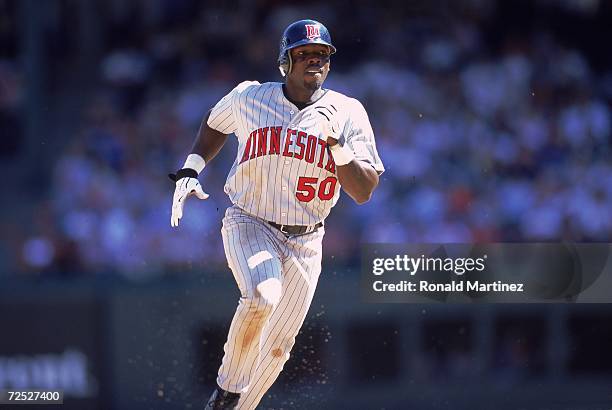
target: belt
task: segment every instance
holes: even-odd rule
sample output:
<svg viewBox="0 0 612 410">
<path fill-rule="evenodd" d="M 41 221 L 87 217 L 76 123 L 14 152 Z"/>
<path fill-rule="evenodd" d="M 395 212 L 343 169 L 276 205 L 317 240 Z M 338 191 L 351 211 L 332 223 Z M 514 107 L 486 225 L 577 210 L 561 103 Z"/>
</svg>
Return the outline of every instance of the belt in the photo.
<svg viewBox="0 0 612 410">
<path fill-rule="evenodd" d="M 278 224 L 274 222 L 268 221 L 269 224 L 279 230 L 283 233 L 287 235 L 299 235 L 313 232 L 323 225 L 323 222 L 319 222 L 314 225 L 286 225 Z"/>
</svg>

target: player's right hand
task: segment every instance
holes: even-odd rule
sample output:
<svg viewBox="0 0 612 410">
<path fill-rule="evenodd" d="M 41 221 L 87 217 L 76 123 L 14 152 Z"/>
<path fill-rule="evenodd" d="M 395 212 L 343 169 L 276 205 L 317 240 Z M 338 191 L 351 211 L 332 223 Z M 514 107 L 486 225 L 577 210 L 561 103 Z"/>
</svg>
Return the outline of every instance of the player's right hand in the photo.
<svg viewBox="0 0 612 410">
<path fill-rule="evenodd" d="M 179 224 L 179 222 L 183 215 L 183 209 L 185 201 L 189 196 L 194 195 L 199 199 L 204 200 L 208 198 L 209 194 L 205 193 L 202 188 L 198 179 L 190 177 L 185 177 L 177 180 L 173 199 L 171 221 L 171 226 L 176 228 Z"/>
</svg>

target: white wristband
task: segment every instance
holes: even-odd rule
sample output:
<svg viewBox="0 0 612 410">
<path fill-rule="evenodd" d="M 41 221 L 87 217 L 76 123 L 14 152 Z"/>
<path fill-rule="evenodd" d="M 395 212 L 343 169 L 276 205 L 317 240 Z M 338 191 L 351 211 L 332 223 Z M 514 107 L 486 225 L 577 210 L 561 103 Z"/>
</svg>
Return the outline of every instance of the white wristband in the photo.
<svg viewBox="0 0 612 410">
<path fill-rule="evenodd" d="M 345 144 L 344 146 L 340 146 L 340 144 L 335 144 L 337 145 L 330 146 L 330 151 L 331 151 L 336 165 L 341 166 L 345 165 L 349 163 L 354 160 L 354 155 L 351 149 Z"/>
<path fill-rule="evenodd" d="M 205 161 L 200 155 L 192 153 L 193 154 L 189 154 L 183 166 L 183 168 L 187 168 L 194 169 L 199 175 L 201 172 L 204 168 L 206 163 Z"/>
</svg>

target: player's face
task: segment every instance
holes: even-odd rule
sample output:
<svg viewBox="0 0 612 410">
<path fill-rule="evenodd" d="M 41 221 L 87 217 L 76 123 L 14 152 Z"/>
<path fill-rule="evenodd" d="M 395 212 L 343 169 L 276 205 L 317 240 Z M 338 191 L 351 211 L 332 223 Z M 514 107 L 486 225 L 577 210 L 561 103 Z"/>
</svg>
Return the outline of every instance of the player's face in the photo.
<svg viewBox="0 0 612 410">
<path fill-rule="evenodd" d="M 307 44 L 290 50 L 292 59 L 292 69 L 288 79 L 296 84 L 313 91 L 321 87 L 328 74 L 330 65 L 330 49 L 328 46 L 316 44 Z"/>
</svg>

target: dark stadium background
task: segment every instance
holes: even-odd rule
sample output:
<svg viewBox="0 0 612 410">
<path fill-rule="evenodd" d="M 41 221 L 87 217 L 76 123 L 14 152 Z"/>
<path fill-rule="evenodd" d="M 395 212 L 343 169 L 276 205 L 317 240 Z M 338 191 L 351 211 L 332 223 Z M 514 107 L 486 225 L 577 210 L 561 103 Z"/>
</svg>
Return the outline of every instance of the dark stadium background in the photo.
<svg viewBox="0 0 612 410">
<path fill-rule="evenodd" d="M 260 408 L 289 409 L 608 410 L 612 405 L 612 308 L 606 304 L 458 305 L 366 304 L 359 299 L 359 247 L 366 242 L 610 242 L 612 223 L 611 103 L 612 99 L 612 3 L 604 0 L 323 2 L 155 0 L 146 1 L 0 0 L 0 161 L 4 187 L 0 202 L 0 388 L 53 387 L 66 390 L 64 409 L 200 409 L 214 382 L 227 329 L 238 295 L 223 255 L 219 231 L 221 215 L 228 203 L 222 186 L 235 152 L 232 139 L 200 178 L 212 199 L 189 203 L 180 230 L 169 228 L 172 185 L 164 175 L 180 167 L 204 112 L 240 80 L 280 81 L 276 63 L 279 35 L 288 22 L 310 16 L 328 26 L 337 49 L 327 86 L 360 99 L 367 108 L 387 170 L 371 202 L 358 208 L 345 194 L 327 221 L 323 270 L 315 299 L 290 361 Z"/>
</svg>

